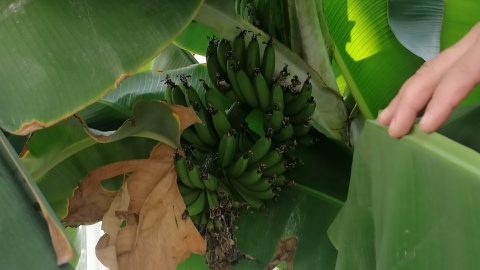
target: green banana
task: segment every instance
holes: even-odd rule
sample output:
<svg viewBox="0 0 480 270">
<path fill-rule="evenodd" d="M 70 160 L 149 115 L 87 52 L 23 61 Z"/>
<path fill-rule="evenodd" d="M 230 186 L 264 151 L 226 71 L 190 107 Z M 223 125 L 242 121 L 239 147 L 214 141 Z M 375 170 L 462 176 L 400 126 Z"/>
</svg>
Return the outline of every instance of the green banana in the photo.
<svg viewBox="0 0 480 270">
<path fill-rule="evenodd" d="M 281 175 L 287 171 L 287 170 L 295 168 L 295 162 L 292 162 L 282 158 L 282 160 L 276 164 L 270 167 L 265 169 L 263 172 L 263 176 L 265 177 L 269 177 L 275 175 Z"/>
<path fill-rule="evenodd" d="M 202 139 L 201 140 L 195 130 L 193 130 L 193 127 L 189 127 L 182 132 L 182 138 L 188 142 L 193 146 L 198 149 L 203 150 L 209 150 L 210 148 L 209 146 L 204 143 Z"/>
<path fill-rule="evenodd" d="M 240 187 L 245 189 L 242 190 L 247 193 L 250 197 L 255 198 L 253 199 L 266 200 L 271 199 L 277 196 L 281 189 L 279 188 L 281 187 L 272 187 L 262 191 L 255 191 L 251 190 L 246 187 Z"/>
<path fill-rule="evenodd" d="M 168 83 L 170 85 L 171 89 L 171 94 L 172 104 L 176 104 L 184 106 L 188 106 L 186 100 L 185 94 L 183 93 L 182 89 L 171 80 L 167 80 L 166 83 Z"/>
<path fill-rule="evenodd" d="M 221 100 L 221 94 L 216 88 L 212 88 L 207 84 L 205 80 L 201 79 L 200 80 L 205 91 L 204 100 L 205 98 L 205 105 L 207 109 L 211 106 L 220 110 L 224 110 L 225 109 L 223 104 Z"/>
<path fill-rule="evenodd" d="M 286 182 L 287 179 L 286 178 L 284 175 L 278 175 L 272 183 L 272 185 L 277 186 L 283 186 Z"/>
<path fill-rule="evenodd" d="M 219 179 L 215 176 L 205 171 L 204 170 L 201 174 L 201 178 L 207 190 L 212 191 L 216 191 L 218 186 Z"/>
<path fill-rule="evenodd" d="M 239 66 L 242 70 L 245 66 L 246 50 L 245 42 L 244 38 L 247 32 L 246 30 L 241 30 L 241 29 L 237 27 L 240 31 L 239 35 L 235 37 L 235 38 L 232 43 L 232 46 L 233 58 L 236 64 L 237 62 Z"/>
<path fill-rule="evenodd" d="M 311 146 L 319 142 L 320 140 L 319 138 L 311 134 L 307 134 L 303 136 L 296 139 L 298 142 L 298 144 L 306 146 Z"/>
<path fill-rule="evenodd" d="M 218 154 L 217 163 L 220 167 L 225 168 L 231 164 L 235 156 L 236 143 L 236 139 L 235 136 L 236 132 L 235 129 L 230 129 L 229 131 L 222 136 L 218 149 Z"/>
<path fill-rule="evenodd" d="M 286 145 L 280 145 L 263 157 L 259 162 L 252 164 L 252 169 L 257 167 L 261 164 L 265 164 L 266 168 L 269 168 L 276 164 L 281 160 L 283 156 L 285 151 Z M 248 166 L 249 170 L 251 167 L 249 166 Z"/>
<path fill-rule="evenodd" d="M 278 106 L 278 109 L 282 111 L 283 113 L 284 105 L 283 90 L 281 86 L 277 84 L 275 84 L 272 88 L 270 92 L 270 106 L 275 107 L 273 106 Z"/>
<path fill-rule="evenodd" d="M 269 86 L 270 86 L 272 81 L 274 72 L 275 64 L 275 50 L 273 47 L 273 38 L 271 35 L 266 43 L 264 41 L 265 46 L 262 59 L 261 71 L 263 75 Z"/>
<path fill-rule="evenodd" d="M 202 122 L 203 123 L 197 123 L 193 124 L 193 126 L 200 139 L 206 144 L 211 146 L 215 146 L 218 145 L 219 140 L 213 128 L 209 118 L 205 111 L 197 106 L 194 109 L 197 115 Z"/>
<path fill-rule="evenodd" d="M 274 104 L 273 110 L 271 113 L 267 114 L 266 120 L 267 126 L 267 128 L 271 128 L 276 132 L 278 132 L 282 127 L 282 122 L 284 119 L 284 115 L 282 111 L 281 112 L 280 107 L 277 103 L 275 106 Z"/>
<path fill-rule="evenodd" d="M 236 64 L 234 59 L 233 58 L 233 53 L 234 52 L 230 51 L 227 54 L 228 59 L 227 62 L 227 76 L 229 80 L 233 90 L 236 96 L 241 102 L 246 103 L 247 103 L 245 98 L 242 93 L 238 84 L 237 79 L 235 73 L 235 66 Z"/>
<path fill-rule="evenodd" d="M 251 155 L 253 154 L 252 151 L 248 151 L 245 153 L 236 160 L 233 164 L 226 168 L 226 173 L 230 176 L 234 178 L 236 178 L 240 176 L 246 169 L 248 165 L 248 161 Z"/>
<path fill-rule="evenodd" d="M 228 60 L 227 56 L 227 52 L 231 51 L 232 50 L 231 45 L 229 41 L 223 38 L 223 39 L 218 42 L 217 49 L 217 58 L 220 66 L 223 72 L 223 74 L 227 74 L 227 60 Z"/>
<path fill-rule="evenodd" d="M 190 179 L 192 184 L 197 188 L 201 189 L 205 189 L 205 186 L 201 178 L 201 171 L 198 165 L 197 165 L 190 160 L 187 160 L 188 175 Z"/>
<path fill-rule="evenodd" d="M 188 106 L 192 106 L 195 110 L 195 107 L 202 110 L 206 112 L 206 109 L 196 89 L 194 88 L 189 84 L 188 85 L 187 77 L 192 77 L 190 76 L 181 75 L 180 78 L 181 81 L 184 86 L 186 94 L 186 102 Z"/>
<path fill-rule="evenodd" d="M 173 104 L 172 93 L 172 87 L 170 83 L 169 84 L 170 78 L 167 74 L 165 81 L 164 79 L 166 85 L 164 94 L 164 98 L 167 103 L 172 104 Z"/>
<path fill-rule="evenodd" d="M 251 40 L 248 45 L 247 48 L 246 54 L 247 54 L 245 70 L 248 77 L 252 80 L 253 80 L 255 67 L 256 68 L 260 67 L 260 51 L 259 44 L 257 38 L 260 34 L 260 33 L 256 35 L 252 32 L 252 36 Z"/>
<path fill-rule="evenodd" d="M 183 184 L 188 187 L 191 188 L 196 188 L 196 187 L 192 182 L 188 174 L 188 168 L 185 156 L 181 155 L 178 150 L 177 148 L 174 153 L 174 166 L 178 176 Z"/>
<path fill-rule="evenodd" d="M 259 68 L 255 68 L 253 72 L 254 76 L 253 80 L 253 84 L 256 95 L 257 100 L 260 107 L 264 112 L 267 112 L 269 108 L 270 103 L 269 102 L 270 96 L 269 89 L 268 85 Z"/>
<path fill-rule="evenodd" d="M 194 216 L 201 213 L 204 210 L 206 202 L 206 193 L 203 191 L 202 191 L 193 203 L 189 205 L 187 205 L 187 209 L 189 213 L 190 216 Z"/>
<path fill-rule="evenodd" d="M 182 197 L 186 206 L 190 205 L 197 199 L 201 192 L 203 192 L 202 190 L 198 189 L 192 189 L 192 192 L 190 192 L 184 195 L 182 193 Z"/>
<path fill-rule="evenodd" d="M 181 182 L 182 181 L 178 182 L 178 187 L 181 194 L 183 196 L 196 190 L 198 189 L 193 189 L 186 186 L 181 183 Z"/>
<path fill-rule="evenodd" d="M 216 39 L 214 35 L 210 40 L 209 38 L 209 44 L 207 48 L 206 57 L 207 65 L 207 69 L 209 77 L 212 83 L 216 84 L 217 80 L 217 74 L 221 76 L 223 75 L 220 64 L 218 60 L 217 53 L 218 39 Z"/>
<path fill-rule="evenodd" d="M 256 192 L 264 191 L 268 189 L 271 189 L 272 185 L 272 184 L 276 178 L 275 174 L 274 176 L 268 177 L 269 178 L 264 177 L 262 178 L 256 183 L 252 185 L 248 186 L 246 186 L 246 188 L 252 191 L 258 191 Z"/>
<path fill-rule="evenodd" d="M 212 117 L 213 124 L 214 126 L 217 134 L 219 138 L 222 138 L 231 128 L 231 126 L 226 114 L 224 110 L 219 110 L 211 106 L 207 108 Z"/>
<path fill-rule="evenodd" d="M 296 114 L 292 116 L 290 116 L 290 122 L 294 125 L 300 124 L 305 121 L 312 115 L 315 110 L 316 106 L 316 102 L 313 96 L 311 96 L 306 103 L 301 111 Z"/>
<path fill-rule="evenodd" d="M 211 210 L 216 209 L 219 207 L 219 203 L 218 196 L 216 192 L 207 190 L 206 192 L 207 200 L 209 205 L 209 209 Z"/>
<path fill-rule="evenodd" d="M 274 141 L 279 142 L 283 142 L 289 140 L 293 135 L 293 127 L 290 122 L 289 117 L 284 117 L 284 119 L 282 122 L 282 128 L 276 133 L 272 137 Z"/>
<path fill-rule="evenodd" d="M 311 76 L 308 73 L 308 76 L 302 87 L 294 100 L 292 101 L 286 106 L 285 107 L 284 111 L 285 115 L 289 116 L 294 115 L 300 112 L 308 101 L 311 96 L 312 90 L 312 86 L 309 80 Z"/>
<path fill-rule="evenodd" d="M 269 151 L 271 146 L 272 140 L 271 140 L 273 133 L 273 129 L 269 128 L 265 134 L 258 140 L 255 143 L 250 150 L 251 150 L 253 154 L 252 155 L 249 159 L 248 162 L 249 165 L 257 162 L 261 160 Z"/>
<path fill-rule="evenodd" d="M 261 164 L 258 168 L 248 171 L 246 171 L 240 175 L 237 179 L 234 179 L 234 181 L 244 185 L 252 185 L 257 182 L 262 177 L 262 173 L 263 173 L 266 167 L 264 164 Z"/>
<path fill-rule="evenodd" d="M 253 208 L 256 209 L 261 209 L 264 205 L 262 201 L 258 199 L 252 197 L 246 192 L 245 191 L 244 187 L 240 184 L 239 183 L 235 183 L 235 181 L 232 181 L 232 185 L 236 188 L 235 189 L 245 202 Z"/>
<path fill-rule="evenodd" d="M 235 73 L 239 87 L 244 97 L 247 101 L 248 104 L 253 108 L 258 108 L 259 105 L 257 101 L 253 85 L 252 84 L 246 73 L 237 65 L 235 68 L 236 73 Z"/>
<path fill-rule="evenodd" d="M 286 91 L 284 93 L 284 101 L 285 107 L 286 109 L 287 105 L 294 101 L 297 98 L 300 91 L 299 85 L 301 85 L 301 83 L 297 75 L 294 75 L 292 79 L 291 78 L 291 83 L 288 87 Z"/>
<path fill-rule="evenodd" d="M 293 125 L 294 135 L 296 137 L 301 137 L 305 135 L 310 131 L 312 127 L 311 122 L 312 119 L 310 118 L 309 117 L 306 121 L 298 125 Z"/>
</svg>

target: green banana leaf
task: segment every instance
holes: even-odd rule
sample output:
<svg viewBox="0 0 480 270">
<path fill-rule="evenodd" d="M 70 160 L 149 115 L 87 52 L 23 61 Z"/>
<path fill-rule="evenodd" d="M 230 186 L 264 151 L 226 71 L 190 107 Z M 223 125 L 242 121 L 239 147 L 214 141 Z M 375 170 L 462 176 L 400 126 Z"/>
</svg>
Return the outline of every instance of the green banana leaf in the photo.
<svg viewBox="0 0 480 270">
<path fill-rule="evenodd" d="M 444 2 L 443 0 L 388 0 L 388 18 L 389 24 L 392 30 L 399 42 L 413 53 L 426 60 L 430 59 L 440 52 L 440 38 L 442 26 Z"/>
<path fill-rule="evenodd" d="M 0 264 L 3 269 L 74 269 L 67 262 L 57 267 L 57 258 L 52 243 L 48 226 L 39 208 L 39 204 L 44 206 L 48 211 L 48 213 L 53 213 L 27 171 L 23 166 L 16 153 L 2 132 L 0 132 L 0 195 L 1 201 L 0 206 L 3 216 L 0 220 L 0 227 L 4 236 L 0 248 Z M 49 218 L 56 224 L 56 230 L 62 233 L 64 239 L 56 239 L 64 242 L 66 239 L 60 224 L 52 214 Z"/>
<path fill-rule="evenodd" d="M 362 114 L 368 119 L 376 118 L 378 111 L 386 107 L 401 86 L 422 64 L 423 60 L 413 54 L 400 44 L 390 29 L 387 18 L 387 0 L 381 0 L 364 1 L 358 0 L 324 0 L 325 8 L 325 16 L 336 47 L 334 58 L 341 70 L 352 94 L 355 99 Z"/>
<path fill-rule="evenodd" d="M 184 50 L 172 43 L 159 54 L 154 60 L 152 65 L 151 70 L 155 70 L 162 71 L 171 70 L 185 67 L 199 63 L 190 52 Z"/>
<path fill-rule="evenodd" d="M 3 12 L 0 16 L 0 36 L 4 37 L 0 53 L 0 77 L 3 87 L 0 103 L 0 127 L 9 132 L 23 135 L 46 126 L 50 126 L 89 105 L 112 89 L 128 75 L 133 73 L 152 59 L 178 35 L 191 21 L 202 3 L 202 0 L 157 1 L 94 1 L 77 3 L 63 2 L 56 3 L 46 0 L 35 1 L 3 2 L 0 7 Z"/>
<path fill-rule="evenodd" d="M 480 257 L 475 255 L 480 251 L 480 216 L 478 199 L 480 195 L 480 157 L 479 153 L 437 133 L 428 135 L 419 131 L 417 127 L 408 135 L 399 140 L 389 137 L 386 128 L 370 120 L 366 122 L 365 127 L 356 146 L 353 163 L 350 189 L 346 203 L 329 229 L 329 235 L 338 251 L 336 269 L 402 269 L 476 269 L 480 263 Z M 464 127 L 469 123 L 463 121 Z"/>
<path fill-rule="evenodd" d="M 175 39 L 174 44 L 181 48 L 185 50 L 199 55 L 206 56 L 206 52 L 209 42 L 208 37 L 212 37 L 214 36 L 220 39 L 223 38 L 209 28 L 195 21 L 194 21 Z M 233 7 L 233 2 L 231 2 L 231 3 Z"/>
<path fill-rule="evenodd" d="M 280 71 L 286 63 L 289 65 L 289 72 L 293 75 L 297 75 L 301 77 L 308 72 L 312 75 L 312 82 L 314 89 L 312 94 L 317 102 L 317 107 L 312 117 L 314 127 L 318 130 L 330 137 L 348 142 L 347 127 L 347 117 L 344 104 L 334 79 L 331 81 L 331 85 L 326 84 L 329 75 L 317 73 L 296 54 L 283 45 L 278 42 L 274 42 L 277 57 L 276 62 L 276 71 Z M 238 32 L 236 27 L 263 34 L 258 38 L 259 42 L 266 42 L 269 36 L 253 26 L 236 14 L 234 10 L 233 2 L 218 0 L 207 0 L 202 6 L 194 20 L 212 29 L 226 39 L 233 40 Z"/>
</svg>

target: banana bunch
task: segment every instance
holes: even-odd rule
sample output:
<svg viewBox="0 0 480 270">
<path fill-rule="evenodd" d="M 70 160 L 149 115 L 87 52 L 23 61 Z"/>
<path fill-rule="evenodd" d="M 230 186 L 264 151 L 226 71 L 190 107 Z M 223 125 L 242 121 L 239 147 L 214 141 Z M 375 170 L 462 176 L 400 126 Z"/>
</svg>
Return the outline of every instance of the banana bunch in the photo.
<svg viewBox="0 0 480 270">
<path fill-rule="evenodd" d="M 232 213 L 232 209 L 245 208 L 261 209 L 266 201 L 277 197 L 282 187 L 292 183 L 283 173 L 294 168 L 299 164 L 294 151 L 297 143 L 308 142 L 311 128 L 311 116 L 316 107 L 309 74 L 302 84 L 298 76 L 290 77 L 287 64 L 280 72 L 275 72 L 275 51 L 273 45 L 273 37 L 261 45 L 258 41 L 258 34 L 251 33 L 251 39 L 246 43 L 247 31 L 241 30 L 234 40 L 211 38 L 207 49 L 207 69 L 213 87 L 202 79 L 203 95 L 188 82 L 189 76 L 182 75 L 177 79 L 166 76 L 164 97 L 167 103 L 192 107 L 201 121 L 191 126 L 182 133 L 182 146 L 186 151 L 177 150 L 173 158 L 178 177 L 179 187 L 187 208 L 185 212 L 202 231 L 222 230 L 225 216 Z M 261 128 L 250 128 L 247 122 L 247 116 L 259 111 Z M 225 97 L 233 105 L 226 106 Z"/>
<path fill-rule="evenodd" d="M 289 19 L 288 21 L 289 16 L 286 1 L 282 0 L 235 0 L 235 12 L 251 24 L 267 33 L 289 47 L 290 30 Z"/>
</svg>

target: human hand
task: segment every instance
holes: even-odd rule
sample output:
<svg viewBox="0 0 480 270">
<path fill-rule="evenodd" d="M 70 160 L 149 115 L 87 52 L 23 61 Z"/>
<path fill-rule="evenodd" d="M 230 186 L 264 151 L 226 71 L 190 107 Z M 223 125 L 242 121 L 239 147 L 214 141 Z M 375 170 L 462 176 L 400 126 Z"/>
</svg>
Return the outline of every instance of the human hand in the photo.
<svg viewBox="0 0 480 270">
<path fill-rule="evenodd" d="M 389 126 L 388 130 L 391 137 L 400 137 L 408 133 L 413 125 L 419 112 L 425 108 L 425 112 L 420 121 L 419 126 L 422 131 L 428 133 L 435 131 L 443 124 L 454 109 L 480 81 L 480 23 L 477 23 L 461 40 L 432 59 L 424 63 L 418 71 L 404 83 L 396 96 L 380 114 L 377 119 L 380 124 Z"/>
</svg>

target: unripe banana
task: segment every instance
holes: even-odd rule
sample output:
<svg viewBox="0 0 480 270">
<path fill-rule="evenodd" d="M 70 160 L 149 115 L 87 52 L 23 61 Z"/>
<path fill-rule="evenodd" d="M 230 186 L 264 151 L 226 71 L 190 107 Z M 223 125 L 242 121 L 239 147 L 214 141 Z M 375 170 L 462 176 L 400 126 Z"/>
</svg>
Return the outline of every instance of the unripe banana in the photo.
<svg viewBox="0 0 480 270">
<path fill-rule="evenodd" d="M 275 50 L 273 47 L 273 38 L 271 35 L 269 39 L 265 44 L 266 44 L 264 51 L 262 60 L 261 71 L 263 75 L 269 86 L 270 86 L 272 81 L 274 72 L 275 64 Z M 263 3 L 263 0 L 259 1 Z"/>
<path fill-rule="evenodd" d="M 223 38 L 219 43 L 218 41 L 217 52 L 217 58 L 220 66 L 224 74 L 227 74 L 227 60 L 228 60 L 227 56 L 227 52 L 231 51 L 232 50 L 231 45 L 229 41 Z"/>
<path fill-rule="evenodd" d="M 181 75 L 180 78 L 181 81 L 184 86 L 186 94 L 186 101 L 188 106 L 192 106 L 195 110 L 195 106 L 196 108 L 205 112 L 206 112 L 206 109 L 196 89 L 194 88 L 189 84 L 188 85 L 187 77 L 192 77 L 190 76 Z"/>
<path fill-rule="evenodd" d="M 170 83 L 169 84 L 170 78 L 167 74 L 165 81 L 164 79 L 166 85 L 164 94 L 164 98 L 166 102 L 170 104 L 175 104 L 173 103 L 172 94 L 172 87 Z"/>
<path fill-rule="evenodd" d="M 279 110 L 283 112 L 284 107 L 283 90 L 280 85 L 276 84 L 272 87 L 272 89 L 270 93 L 270 106 L 275 107 L 273 106 L 277 106 Z"/>
<path fill-rule="evenodd" d="M 295 168 L 295 163 L 282 158 L 282 160 L 276 164 L 268 168 L 263 171 L 263 177 L 270 177 L 274 175 L 281 175 L 287 171 L 288 169 L 292 169 Z"/>
<path fill-rule="evenodd" d="M 217 136 L 215 131 L 213 130 L 212 123 L 210 123 L 210 120 L 206 113 L 202 109 L 195 105 L 194 109 L 197 115 L 202 122 L 193 124 L 193 126 L 200 139 L 206 144 L 211 146 L 215 146 L 218 144 L 219 140 Z"/>
<path fill-rule="evenodd" d="M 278 187 L 269 188 L 263 191 L 255 191 L 251 190 L 246 187 L 245 188 L 247 194 L 253 198 L 262 200 L 266 200 L 274 198 L 276 196 L 277 196 L 281 189 Z"/>
<path fill-rule="evenodd" d="M 305 146 L 311 146 L 319 142 L 320 140 L 319 138 L 311 134 L 307 134 L 303 136 L 296 139 L 298 142 L 298 144 Z"/>
<path fill-rule="evenodd" d="M 284 119 L 284 115 L 282 111 L 280 110 L 280 106 L 276 105 L 274 105 L 273 111 L 269 114 L 268 113 L 266 118 L 267 128 L 271 128 L 276 132 L 278 132 L 282 127 L 282 122 Z"/>
<path fill-rule="evenodd" d="M 171 90 L 171 92 L 172 104 L 176 104 L 184 106 L 188 106 L 186 100 L 185 94 L 183 92 L 181 88 L 172 81 L 171 80 L 167 80 L 166 83 L 170 84 Z"/>
<path fill-rule="evenodd" d="M 290 139 L 293 135 L 293 126 L 292 126 L 288 117 L 284 117 L 284 119 L 282 122 L 282 127 L 279 132 L 275 133 L 272 138 L 273 138 L 274 141 L 279 142 L 284 142 Z"/>
<path fill-rule="evenodd" d="M 192 204 L 188 205 L 187 204 L 187 209 L 190 216 L 194 216 L 201 213 L 204 210 L 206 201 L 206 195 L 204 191 L 202 191 L 197 198 Z"/>
<path fill-rule="evenodd" d="M 316 103 L 313 96 L 311 96 L 308 100 L 308 101 L 300 112 L 290 117 L 290 122 L 295 125 L 300 124 L 303 122 L 304 122 L 312 115 L 315 110 L 316 106 Z"/>
<path fill-rule="evenodd" d="M 278 163 L 282 158 L 283 157 L 286 146 L 287 145 L 281 145 L 271 151 L 264 157 L 258 162 L 248 166 L 248 168 L 255 168 L 259 166 L 261 164 L 265 164 L 266 168 L 269 168 Z"/>
<path fill-rule="evenodd" d="M 236 179 L 233 180 L 243 185 L 252 185 L 256 183 L 262 177 L 262 173 L 263 173 L 265 169 L 265 165 L 263 164 L 261 164 L 258 168 L 248 171 L 246 171 L 242 174 Z"/>
<path fill-rule="evenodd" d="M 240 176 L 246 169 L 248 165 L 248 161 L 250 157 L 253 153 L 251 151 L 247 151 L 246 153 L 241 156 L 230 166 L 226 169 L 227 174 L 233 178 L 236 178 Z"/>
<path fill-rule="evenodd" d="M 252 33 L 252 38 L 248 45 L 246 53 L 247 53 L 246 63 L 246 67 L 245 68 L 247 76 L 252 80 L 253 80 L 255 67 L 256 68 L 260 67 L 260 53 L 259 44 L 257 38 L 260 34 L 260 33 L 256 35 Z"/>
<path fill-rule="evenodd" d="M 233 90 L 236 96 L 239 100 L 240 101 L 244 103 L 248 103 L 247 102 L 241 91 L 237 81 L 235 69 L 236 64 L 234 59 L 233 58 L 233 53 L 234 52 L 230 51 L 227 54 L 227 59 L 228 57 L 227 64 L 227 75 Z"/>
<path fill-rule="evenodd" d="M 178 186 L 180 193 L 182 196 L 183 198 L 183 196 L 188 194 L 194 191 L 199 190 L 197 189 L 193 189 L 186 186 L 181 183 L 181 182 L 182 181 L 178 182 Z"/>
<path fill-rule="evenodd" d="M 263 206 L 264 205 L 262 201 L 258 199 L 251 197 L 246 191 L 245 193 L 245 188 L 240 184 L 239 183 L 235 183 L 235 181 L 232 181 L 232 185 L 234 186 L 236 190 L 245 202 L 253 208 L 256 209 L 261 209 Z"/>
<path fill-rule="evenodd" d="M 219 207 L 219 203 L 218 196 L 216 192 L 211 192 L 213 191 L 206 190 L 207 200 L 209 205 L 209 209 L 211 210 L 216 209 Z"/>
<path fill-rule="evenodd" d="M 301 88 L 298 86 L 302 84 L 296 75 L 291 79 L 291 83 L 284 92 L 284 102 L 285 106 L 284 111 L 287 106 L 297 98 Z"/>
<path fill-rule="evenodd" d="M 298 125 L 293 125 L 294 135 L 296 137 L 301 137 L 305 135 L 310 131 L 312 127 L 311 122 L 312 119 L 310 118 L 309 117 L 306 121 Z"/>
<path fill-rule="evenodd" d="M 272 185 L 277 186 L 283 186 L 286 182 L 286 177 L 283 175 L 278 175 L 273 182 Z"/>
<path fill-rule="evenodd" d="M 217 134 L 219 138 L 222 138 L 231 128 L 230 122 L 229 121 L 224 110 L 219 110 L 211 106 L 207 108 L 212 117 L 213 124 L 214 126 Z"/>
<path fill-rule="evenodd" d="M 174 153 L 174 166 L 177 173 L 178 177 L 184 185 L 190 188 L 196 188 L 196 187 L 192 182 L 188 174 L 188 168 L 185 156 L 181 155 L 178 150 L 177 148 Z"/>
<path fill-rule="evenodd" d="M 223 75 L 223 70 L 222 72 L 221 67 L 218 60 L 217 53 L 218 39 L 214 38 L 213 36 L 210 40 L 209 38 L 209 44 L 207 48 L 206 57 L 207 65 L 207 69 L 209 76 L 210 79 L 212 83 L 216 84 L 217 80 L 217 74 L 221 76 Z"/>
<path fill-rule="evenodd" d="M 205 80 L 200 79 L 200 80 L 205 91 L 204 100 L 205 98 L 205 106 L 208 111 L 208 107 L 212 107 L 216 108 L 220 110 L 225 110 L 224 105 L 221 100 L 221 93 L 217 90 L 216 89 L 211 87 L 207 84 Z"/>
<path fill-rule="evenodd" d="M 267 112 L 269 108 L 270 103 L 269 102 L 270 96 L 269 89 L 268 85 L 259 68 L 255 68 L 253 72 L 253 84 L 256 95 L 257 100 L 260 107 L 264 112 Z"/>
<path fill-rule="evenodd" d="M 237 81 L 240 89 L 244 97 L 247 101 L 248 104 L 253 108 L 258 108 L 259 104 L 258 104 L 253 86 L 250 80 L 244 71 L 238 66 L 235 67 Z"/>
<path fill-rule="evenodd" d="M 210 150 L 210 147 L 206 144 L 204 143 L 202 139 L 200 139 L 198 135 L 194 129 L 192 128 L 194 127 L 189 127 L 182 132 L 182 138 L 188 142 L 194 147 L 201 150 Z"/>
<path fill-rule="evenodd" d="M 192 184 L 197 188 L 201 189 L 205 189 L 205 186 L 202 180 L 201 179 L 201 171 L 198 165 L 194 164 L 192 161 L 188 160 L 187 161 L 188 175 L 190 179 Z"/>
<path fill-rule="evenodd" d="M 235 37 L 235 38 L 232 43 L 233 58 L 236 64 L 237 62 L 242 70 L 245 66 L 246 50 L 245 42 L 244 38 L 247 32 L 246 30 L 241 30 L 239 27 L 240 31 L 239 35 Z"/>
<path fill-rule="evenodd" d="M 231 129 L 225 134 L 224 134 L 220 141 L 220 143 L 218 149 L 218 154 L 217 163 L 220 167 L 225 168 L 231 164 L 235 156 L 236 144 L 236 140 L 235 136 L 236 132 L 235 129 Z"/>
<path fill-rule="evenodd" d="M 198 197 L 200 194 L 200 192 L 204 192 L 200 189 L 191 189 L 192 191 L 184 195 L 182 193 L 182 197 L 186 206 L 190 205 L 195 202 L 195 201 Z"/>
<path fill-rule="evenodd" d="M 308 101 L 311 96 L 312 90 L 312 86 L 309 80 L 311 76 L 309 74 L 308 76 L 302 87 L 294 100 L 287 105 L 284 110 L 285 115 L 289 116 L 294 115 L 300 112 Z"/>
<path fill-rule="evenodd" d="M 215 176 L 205 171 L 203 171 L 201 175 L 201 178 L 207 190 L 212 191 L 216 191 L 218 186 L 219 179 Z"/>
<path fill-rule="evenodd" d="M 269 128 L 265 134 L 258 140 L 255 143 L 250 150 L 251 150 L 253 154 L 252 155 L 248 160 L 248 164 L 251 164 L 256 163 L 266 156 L 270 149 L 270 148 L 272 141 L 271 139 L 273 134 L 273 129 Z"/>
<path fill-rule="evenodd" d="M 271 189 L 273 183 L 276 178 L 276 176 L 271 176 L 273 177 L 264 177 L 262 178 L 256 183 L 254 185 L 246 186 L 246 188 L 252 191 L 256 191 L 259 192 L 264 191 L 268 189 Z"/>
</svg>

